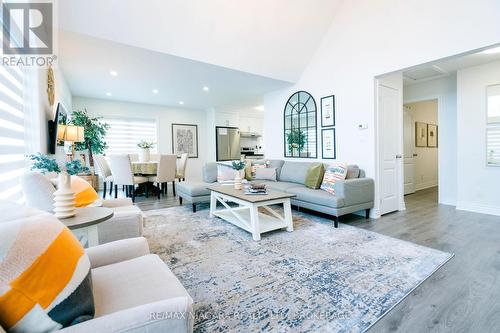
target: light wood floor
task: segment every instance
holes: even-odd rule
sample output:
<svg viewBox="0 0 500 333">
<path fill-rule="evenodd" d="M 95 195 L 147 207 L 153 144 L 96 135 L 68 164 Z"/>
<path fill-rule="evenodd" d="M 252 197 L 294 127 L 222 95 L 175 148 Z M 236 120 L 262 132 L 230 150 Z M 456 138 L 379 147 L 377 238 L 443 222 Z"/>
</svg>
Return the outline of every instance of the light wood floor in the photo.
<svg viewBox="0 0 500 333">
<path fill-rule="evenodd" d="M 388 214 L 377 220 L 369 220 L 353 215 L 348 215 L 341 222 L 393 237 L 455 254 L 455 257 L 420 286 L 375 325 L 369 332 L 476 332 L 480 333 L 493 332 L 500 332 L 500 217 L 460 211 L 451 206 L 437 205 L 437 188 L 420 191 L 405 197 L 407 211 Z M 178 205 L 178 199 L 173 197 L 170 188 L 169 196 L 160 200 L 153 198 L 138 198 L 137 205 L 144 210 L 159 209 Z"/>
</svg>

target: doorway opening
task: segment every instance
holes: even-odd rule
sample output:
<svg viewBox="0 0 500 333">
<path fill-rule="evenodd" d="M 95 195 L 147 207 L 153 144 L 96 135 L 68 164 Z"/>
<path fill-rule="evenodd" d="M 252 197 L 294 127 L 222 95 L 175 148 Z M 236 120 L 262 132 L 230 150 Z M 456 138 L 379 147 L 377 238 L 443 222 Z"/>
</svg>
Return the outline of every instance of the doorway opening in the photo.
<svg viewBox="0 0 500 333">
<path fill-rule="evenodd" d="M 439 183 L 438 144 L 439 127 L 438 124 L 438 99 L 409 102 L 405 103 L 403 109 L 403 163 L 404 185 L 404 195 L 408 195 L 426 189 L 433 188 L 437 188 Z"/>
</svg>

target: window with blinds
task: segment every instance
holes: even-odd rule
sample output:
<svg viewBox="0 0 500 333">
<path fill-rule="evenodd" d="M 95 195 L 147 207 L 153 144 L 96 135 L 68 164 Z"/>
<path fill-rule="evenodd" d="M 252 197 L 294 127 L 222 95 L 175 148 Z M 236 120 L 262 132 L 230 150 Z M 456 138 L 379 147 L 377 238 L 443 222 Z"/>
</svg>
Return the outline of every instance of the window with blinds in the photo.
<svg viewBox="0 0 500 333">
<path fill-rule="evenodd" d="M 487 88 L 487 124 L 486 133 L 487 145 L 486 143 L 487 151 L 487 164 L 491 166 L 500 166 L 500 85 L 492 85 Z"/>
<path fill-rule="evenodd" d="M 25 124 L 23 102 L 23 83 L 24 75 L 22 71 L 16 67 L 0 66 L 0 200 L 8 200 L 22 202 L 23 198 L 22 191 L 19 178 L 25 170 L 25 162 L 24 158 L 25 148 Z"/>
<path fill-rule="evenodd" d="M 128 118 L 110 118 L 106 117 L 101 120 L 110 125 L 105 138 L 108 147 L 106 151 L 106 155 L 113 154 L 126 154 L 137 153 L 138 149 L 137 144 L 142 140 L 150 141 L 155 143 L 154 149 L 151 149 L 152 154 L 157 152 L 157 125 L 155 120 L 138 119 Z"/>
</svg>

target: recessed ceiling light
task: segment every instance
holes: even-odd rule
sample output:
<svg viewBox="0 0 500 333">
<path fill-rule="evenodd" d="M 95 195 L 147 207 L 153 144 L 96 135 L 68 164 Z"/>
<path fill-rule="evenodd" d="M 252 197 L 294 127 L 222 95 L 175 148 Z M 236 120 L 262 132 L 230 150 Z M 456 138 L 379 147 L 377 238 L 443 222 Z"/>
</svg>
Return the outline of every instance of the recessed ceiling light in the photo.
<svg viewBox="0 0 500 333">
<path fill-rule="evenodd" d="M 109 92 L 106 92 L 107 97 L 108 96 L 112 96 L 113 95 Z"/>
<path fill-rule="evenodd" d="M 112 70 L 108 73 L 112 76 L 117 76 L 118 74 L 116 71 Z"/>
<path fill-rule="evenodd" d="M 493 54 L 500 53 L 500 47 L 496 47 L 494 48 L 493 48 L 482 51 L 483 54 Z"/>
<path fill-rule="evenodd" d="M 154 90 L 152 91 L 154 94 L 158 94 L 160 92 L 156 89 L 152 89 Z"/>
<path fill-rule="evenodd" d="M 184 101 L 179 101 L 180 106 L 181 105 L 184 105 Z"/>
<path fill-rule="evenodd" d="M 209 87 L 205 86 L 203 87 L 203 91 L 208 92 L 209 91 Z"/>
<path fill-rule="evenodd" d="M 254 107 L 254 109 L 260 111 L 264 111 L 264 105 L 261 105 Z"/>
</svg>

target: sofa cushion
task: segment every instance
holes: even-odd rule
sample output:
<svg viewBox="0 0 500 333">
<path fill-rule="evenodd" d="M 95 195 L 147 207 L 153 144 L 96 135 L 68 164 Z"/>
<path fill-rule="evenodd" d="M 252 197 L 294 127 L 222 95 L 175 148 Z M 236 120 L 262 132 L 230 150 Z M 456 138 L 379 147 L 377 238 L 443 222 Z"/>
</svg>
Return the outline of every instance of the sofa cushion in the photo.
<svg viewBox="0 0 500 333">
<path fill-rule="evenodd" d="M 182 297 L 191 298 L 176 277 L 158 256 L 150 254 L 148 255 L 125 261 L 92 269 L 92 275 L 94 290 L 95 313 L 97 317 L 134 307 L 154 302 L 177 297 Z"/>
<path fill-rule="evenodd" d="M 177 190 L 181 193 L 187 194 L 188 195 L 192 197 L 203 196 L 210 195 L 210 191 L 206 188 L 212 184 L 213 183 L 198 182 L 188 181 L 184 181 L 186 182 L 181 182 L 177 184 Z"/>
<path fill-rule="evenodd" d="M 282 181 L 295 183 L 304 185 L 305 183 L 307 173 L 312 163 L 304 162 L 295 162 L 285 161 L 282 168 L 279 180 Z"/>
<path fill-rule="evenodd" d="M 267 188 L 267 189 L 276 191 L 281 192 L 285 192 L 289 188 L 299 186 L 295 183 L 286 182 L 278 181 L 279 182 L 265 180 L 267 181 L 254 181 L 253 183 L 265 184 Z"/>
<path fill-rule="evenodd" d="M 277 179 L 280 179 L 280 175 L 284 162 L 283 160 L 269 159 L 259 159 L 261 160 L 256 160 L 252 163 L 255 165 L 260 164 L 264 164 L 268 163 L 268 167 L 275 168 L 276 168 L 277 174 Z"/>
<path fill-rule="evenodd" d="M 293 199 L 313 203 L 319 205 L 335 208 L 340 208 L 344 206 L 344 199 L 331 194 L 325 191 L 320 190 L 316 189 L 311 189 L 304 186 L 294 186 L 296 187 L 291 187 L 286 190 L 287 193 L 294 194 L 297 196 Z"/>
<path fill-rule="evenodd" d="M 356 165 L 348 165 L 346 179 L 352 179 L 359 178 L 360 176 L 360 170 L 358 166 Z"/>
<path fill-rule="evenodd" d="M 305 186 L 309 188 L 315 189 L 319 189 L 320 186 L 322 182 L 325 170 L 324 165 L 321 163 L 312 163 L 307 173 L 305 182 Z"/>
<path fill-rule="evenodd" d="M 207 163 L 203 166 L 202 171 L 203 181 L 207 183 L 213 183 L 217 181 L 217 163 L 213 162 L 209 162 L 211 163 Z"/>
<path fill-rule="evenodd" d="M 276 168 L 257 168 L 255 171 L 255 175 L 253 178 L 253 179 L 260 180 L 265 180 L 276 181 L 277 179 Z"/>
<path fill-rule="evenodd" d="M 21 178 L 21 183 L 27 206 L 42 210 L 48 212 L 52 212 L 54 208 L 54 193 L 56 189 L 51 181 L 44 175 L 38 172 L 26 172 Z"/>
<path fill-rule="evenodd" d="M 82 246 L 70 230 L 51 214 L 36 214 L 30 217 L 28 212 L 24 217 L 0 223 L 0 323 L 7 331 L 26 332 L 47 332 L 76 324 L 94 317 L 94 307 L 89 259 Z M 22 206 L 12 204 L 1 209 L 24 211 Z"/>
</svg>

